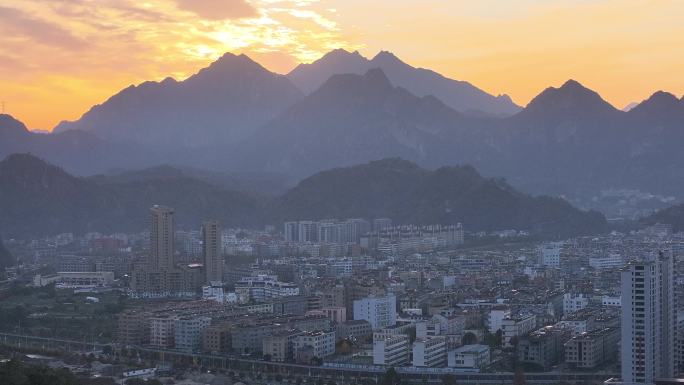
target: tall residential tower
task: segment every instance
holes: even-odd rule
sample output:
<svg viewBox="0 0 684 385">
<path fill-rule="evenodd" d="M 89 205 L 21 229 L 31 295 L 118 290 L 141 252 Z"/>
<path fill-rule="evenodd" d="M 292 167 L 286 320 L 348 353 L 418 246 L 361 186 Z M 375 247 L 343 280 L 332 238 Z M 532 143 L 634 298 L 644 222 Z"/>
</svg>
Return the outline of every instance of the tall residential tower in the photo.
<svg viewBox="0 0 684 385">
<path fill-rule="evenodd" d="M 151 250 L 150 255 L 150 264 L 153 268 L 171 270 L 174 266 L 174 237 L 175 231 L 174 210 L 169 207 L 158 205 L 154 205 L 150 210 L 151 214 L 150 235 Z"/>
<path fill-rule="evenodd" d="M 205 221 L 202 226 L 202 243 L 203 259 L 205 271 L 205 279 L 206 283 L 217 282 L 223 282 L 223 260 L 221 250 L 221 229 L 218 221 Z"/>
<path fill-rule="evenodd" d="M 676 313 L 674 303 L 673 272 L 674 268 L 672 252 L 662 253 L 657 256 L 648 258 L 642 261 L 632 262 L 621 270 L 622 315 L 621 322 L 621 379 L 623 383 L 651 384 L 658 378 L 673 378 L 675 373 L 675 341 Z"/>
</svg>

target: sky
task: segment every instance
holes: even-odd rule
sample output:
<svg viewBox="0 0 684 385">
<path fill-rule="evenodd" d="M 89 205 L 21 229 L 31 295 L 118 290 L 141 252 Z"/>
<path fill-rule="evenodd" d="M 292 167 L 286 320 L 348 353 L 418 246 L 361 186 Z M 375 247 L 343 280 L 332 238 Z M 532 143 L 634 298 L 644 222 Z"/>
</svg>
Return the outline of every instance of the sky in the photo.
<svg viewBox="0 0 684 385">
<path fill-rule="evenodd" d="M 51 129 L 61 120 L 75 120 L 90 108 L 129 85 L 169 77 L 184 79 L 226 52 L 244 53 L 274 72 L 286 73 L 300 62 L 311 62 L 334 48 L 359 51 L 370 58 L 381 50 L 390 51 L 412 66 L 429 68 L 455 79 L 466 80 L 492 94 L 506 93 L 522 106 L 548 86 L 558 86 L 571 77 L 594 90 L 618 108 L 646 98 L 657 90 L 666 90 L 680 97 L 684 91 L 684 0 L 270 0 L 3 0 L 0 4 L 0 101 L 4 101 L 5 111 L 26 123 L 32 129 Z"/>
</svg>

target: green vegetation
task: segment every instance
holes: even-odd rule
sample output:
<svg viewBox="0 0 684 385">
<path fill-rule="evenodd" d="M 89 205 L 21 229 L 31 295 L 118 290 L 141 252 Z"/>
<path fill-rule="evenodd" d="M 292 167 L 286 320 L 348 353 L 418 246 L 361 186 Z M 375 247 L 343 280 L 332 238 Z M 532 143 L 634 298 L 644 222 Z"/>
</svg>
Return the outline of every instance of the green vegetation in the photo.
<svg viewBox="0 0 684 385">
<path fill-rule="evenodd" d="M 399 375 L 393 367 L 390 367 L 383 376 L 380 380 L 379 385 L 397 385 L 401 384 L 401 379 Z"/>
<path fill-rule="evenodd" d="M 89 341 L 107 342 L 112 341 L 116 327 L 117 316 L 124 308 L 126 299 L 117 293 L 96 294 L 76 293 L 69 289 L 57 289 L 52 285 L 40 288 L 24 287 L 16 286 L 4 293 L 4 297 L 0 303 L 0 331 L 19 332 L 44 337 L 81 340 L 85 338 Z M 88 295 L 98 298 L 100 302 L 95 302 L 87 300 Z"/>
<path fill-rule="evenodd" d="M 650 216 L 642 219 L 641 223 L 645 225 L 652 225 L 658 223 L 668 224 L 672 225 L 673 231 L 678 232 L 684 230 L 684 203 L 679 205 L 671 206 L 671 207 L 660 210 Z"/>
<path fill-rule="evenodd" d="M 390 217 L 397 223 L 435 224 L 454 224 L 461 221 L 471 231 L 483 231 L 509 229 L 523 229 L 531 231 L 532 235 L 547 238 L 603 232 L 607 229 L 607 222 L 600 213 L 580 211 L 562 199 L 547 197 L 534 197 L 517 191 L 503 180 L 483 177 L 471 166 L 442 167 L 434 171 L 424 169 L 411 162 L 400 159 L 385 159 L 361 165 L 324 171 L 301 181 L 298 185 L 276 200 L 272 210 L 280 220 L 290 220 L 316 218 Z"/>
<path fill-rule="evenodd" d="M 389 217 L 399 224 L 454 224 L 461 221 L 469 231 L 513 229 L 530 230 L 532 237 L 553 238 L 600 233 L 607 229 L 607 222 L 600 213 L 580 211 L 562 199 L 547 197 L 534 197 L 517 191 L 503 180 L 483 177 L 471 166 L 443 167 L 433 171 L 424 169 L 411 162 L 400 159 L 386 159 L 361 165 L 322 172 L 305 179 L 294 188 L 277 198 L 270 199 L 230 190 L 185 176 L 168 176 L 123 182 L 105 177 L 96 180 L 75 177 L 54 166 L 32 156 L 23 154 L 11 156 L 0 162 L 0 195 L 7 198 L 0 201 L 0 212 L 9 213 L 0 217 L 0 231 L 13 236 L 50 233 L 57 227 L 66 231 L 83 232 L 95 229 L 106 232 L 144 230 L 148 208 L 157 202 L 175 207 L 177 216 L 187 226 L 198 225 L 203 218 L 214 217 L 227 226 L 249 226 L 293 220 L 322 218 Z"/>
<path fill-rule="evenodd" d="M 67 369 L 52 369 L 42 366 L 33 366 L 27 365 L 15 360 L 0 364 L 0 384 L 23 385 L 74 385 L 79 383 L 76 377 Z"/>
</svg>

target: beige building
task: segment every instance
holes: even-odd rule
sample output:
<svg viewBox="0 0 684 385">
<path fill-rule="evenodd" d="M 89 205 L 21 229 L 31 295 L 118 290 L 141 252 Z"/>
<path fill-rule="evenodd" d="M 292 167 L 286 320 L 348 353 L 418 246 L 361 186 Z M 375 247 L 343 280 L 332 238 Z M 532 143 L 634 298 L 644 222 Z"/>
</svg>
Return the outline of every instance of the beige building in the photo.
<svg viewBox="0 0 684 385">
<path fill-rule="evenodd" d="M 230 351 L 231 347 L 231 328 L 232 326 L 230 322 L 224 322 L 215 325 L 211 325 L 205 329 L 204 329 L 202 337 L 202 351 L 210 353 L 226 353 Z"/>
<path fill-rule="evenodd" d="M 150 253 L 147 263 L 135 266 L 132 273 L 131 288 L 131 296 L 138 298 L 184 297 L 193 296 L 204 280 L 201 271 L 201 265 L 176 267 L 174 259 L 174 238 L 175 226 L 173 209 L 168 207 L 156 205 L 150 209 Z"/>
<path fill-rule="evenodd" d="M 263 355 L 270 357 L 270 360 L 276 362 L 286 362 L 294 360 L 294 349 L 298 337 L 304 333 L 299 330 L 291 329 L 289 330 L 284 330 L 276 332 L 270 336 L 263 338 Z"/>
<path fill-rule="evenodd" d="M 154 317 L 150 319 L 150 345 L 161 348 L 173 348 L 175 345 L 175 318 L 171 317 Z"/>
<path fill-rule="evenodd" d="M 171 270 L 174 266 L 174 242 L 175 228 L 174 209 L 165 206 L 155 205 L 150 209 L 150 245 L 151 249 L 150 258 L 151 256 L 150 265 L 155 269 L 166 269 Z"/>
<path fill-rule="evenodd" d="M 610 328 L 600 329 L 582 333 L 572 338 L 565 343 L 565 362 L 573 367 L 585 369 L 590 369 L 606 362 L 614 360 L 617 356 L 620 337 L 620 329 L 614 327 Z"/>
</svg>

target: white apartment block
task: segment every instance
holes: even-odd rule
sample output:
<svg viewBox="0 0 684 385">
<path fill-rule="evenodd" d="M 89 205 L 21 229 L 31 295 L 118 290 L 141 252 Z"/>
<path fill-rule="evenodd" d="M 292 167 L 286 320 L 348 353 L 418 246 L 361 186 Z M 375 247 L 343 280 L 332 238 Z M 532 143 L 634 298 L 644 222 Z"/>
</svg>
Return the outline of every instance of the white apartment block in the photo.
<svg viewBox="0 0 684 385">
<path fill-rule="evenodd" d="M 490 348 L 486 345 L 465 345 L 453 350 L 448 351 L 448 366 L 450 367 L 468 369 L 480 369 L 484 368 L 490 364 Z"/>
<path fill-rule="evenodd" d="M 174 326 L 174 343 L 175 349 L 190 352 L 196 351 L 200 346 L 202 333 L 211 323 L 211 318 L 207 317 L 184 317 L 175 319 Z"/>
<path fill-rule="evenodd" d="M 608 306 L 621 307 L 621 297 L 619 296 L 607 296 L 607 295 L 602 297 L 602 305 L 604 306 Z"/>
<path fill-rule="evenodd" d="M 579 310 L 583 309 L 589 305 L 589 298 L 587 295 L 580 293 L 565 293 L 563 297 L 563 310 L 564 314 L 567 314 L 579 311 Z"/>
<path fill-rule="evenodd" d="M 547 242 L 540 246 L 539 251 L 539 264 L 543 266 L 554 268 L 560 268 L 560 260 L 561 250 L 563 243 L 559 242 Z"/>
<path fill-rule="evenodd" d="M 514 317 L 508 317 L 502 320 L 503 344 L 504 346 L 508 347 L 512 346 L 511 341 L 512 337 L 519 337 L 527 334 L 536 329 L 536 316 L 532 315 L 526 315 L 528 316 Z"/>
<path fill-rule="evenodd" d="M 410 345 L 409 336 L 405 335 L 396 335 L 378 339 L 374 338 L 373 347 L 373 365 L 402 366 L 409 363 L 410 353 Z"/>
<path fill-rule="evenodd" d="M 487 319 L 487 325 L 490 333 L 495 333 L 502 328 L 502 320 L 511 316 L 511 311 L 509 307 L 502 306 L 498 306 L 490 309 Z"/>
<path fill-rule="evenodd" d="M 424 339 L 417 339 L 413 344 L 413 367 L 445 367 L 447 362 L 446 339 L 443 337 L 431 337 Z"/>
<path fill-rule="evenodd" d="M 295 354 L 300 349 L 307 347 L 312 348 L 314 356 L 320 358 L 327 357 L 335 353 L 335 331 L 326 332 L 322 331 L 318 331 L 314 332 L 305 332 L 295 337 L 294 342 L 294 346 Z"/>
<path fill-rule="evenodd" d="M 441 334 L 441 324 L 436 320 L 432 319 L 428 320 L 419 321 L 415 323 L 416 333 L 416 339 L 425 339 L 431 337 L 437 336 Z"/>
<path fill-rule="evenodd" d="M 294 296 L 299 295 L 300 291 L 298 286 L 293 283 L 278 281 L 277 277 L 270 275 L 259 275 L 254 277 L 245 277 L 235 284 L 235 292 L 238 297 L 251 299 L 257 302 L 263 302 L 270 299 L 278 298 L 288 296 Z"/>
<path fill-rule="evenodd" d="M 599 270 L 608 269 L 613 269 L 622 267 L 624 265 L 623 258 L 618 254 L 609 254 L 608 256 L 594 257 L 589 257 L 589 266 L 595 269 L 601 269 Z"/>
<path fill-rule="evenodd" d="M 654 257 L 649 257 L 642 261 L 632 262 L 621 270 L 622 313 L 621 318 L 621 381 L 625 383 L 649 384 L 658 378 L 673 378 L 675 373 L 675 357 L 676 313 L 674 305 L 674 296 L 673 273 L 674 267 L 672 254 L 668 252 Z"/>
<path fill-rule="evenodd" d="M 353 314 L 355 320 L 365 320 L 369 322 L 373 330 L 375 330 L 395 325 L 397 316 L 396 309 L 396 297 L 393 295 L 382 297 L 369 297 L 362 299 L 353 301 Z"/>
</svg>

